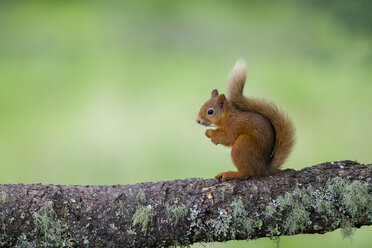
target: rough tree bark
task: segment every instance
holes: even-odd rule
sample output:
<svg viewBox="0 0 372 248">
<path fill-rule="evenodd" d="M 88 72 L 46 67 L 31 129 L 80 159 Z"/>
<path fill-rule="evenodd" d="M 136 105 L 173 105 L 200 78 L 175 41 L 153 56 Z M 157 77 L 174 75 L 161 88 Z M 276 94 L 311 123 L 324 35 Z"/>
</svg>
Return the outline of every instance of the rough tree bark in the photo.
<svg viewBox="0 0 372 248">
<path fill-rule="evenodd" d="M 189 245 L 196 242 L 206 242 L 249 239 L 306 233 L 323 233 L 342 228 L 344 237 L 350 235 L 355 227 L 372 224 L 372 165 L 364 165 L 351 161 L 340 161 L 321 164 L 298 171 L 292 170 L 283 170 L 279 175 L 255 180 L 238 180 L 221 183 L 217 180 L 196 178 L 152 183 L 142 183 L 131 185 L 99 186 L 84 186 L 4 184 L 0 186 L 0 219 L 1 225 L 0 246 L 11 247 L 161 247 L 175 245 Z"/>
</svg>

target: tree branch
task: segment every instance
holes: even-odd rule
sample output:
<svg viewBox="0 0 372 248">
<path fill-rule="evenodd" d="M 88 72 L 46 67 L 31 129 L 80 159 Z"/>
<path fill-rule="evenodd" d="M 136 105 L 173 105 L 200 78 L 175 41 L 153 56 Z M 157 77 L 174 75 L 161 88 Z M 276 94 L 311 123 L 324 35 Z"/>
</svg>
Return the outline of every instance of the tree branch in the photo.
<svg viewBox="0 0 372 248">
<path fill-rule="evenodd" d="M 372 165 L 364 165 L 350 161 L 341 161 L 321 164 L 298 171 L 292 170 L 283 170 L 279 175 L 255 180 L 238 180 L 221 183 L 214 179 L 190 179 L 129 185 L 103 186 L 83 186 L 6 184 L 0 186 L 0 219 L 1 225 L 0 246 L 13 247 L 159 247 L 174 245 L 189 245 L 196 242 L 206 242 L 249 239 L 306 233 L 324 233 L 342 227 L 344 237 L 351 235 L 354 227 L 372 224 Z"/>
</svg>

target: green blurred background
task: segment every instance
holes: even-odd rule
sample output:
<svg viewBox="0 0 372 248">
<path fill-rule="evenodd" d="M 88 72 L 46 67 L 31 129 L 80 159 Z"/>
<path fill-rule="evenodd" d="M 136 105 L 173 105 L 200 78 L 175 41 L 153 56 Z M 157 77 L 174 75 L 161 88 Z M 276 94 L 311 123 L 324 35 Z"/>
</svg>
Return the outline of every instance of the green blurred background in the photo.
<svg viewBox="0 0 372 248">
<path fill-rule="evenodd" d="M 297 128 L 297 144 L 285 167 L 298 169 L 321 162 L 348 159 L 370 164 L 372 160 L 372 99 L 372 4 L 368 1 L 351 1 L 343 4 L 339 1 L 319 1 L 308 3 L 304 1 L 271 1 L 267 2 L 221 1 L 50 1 L 0 1 L 0 183 L 87 184 L 125 184 L 193 177 L 211 178 L 219 172 L 233 168 L 228 149 L 214 145 L 204 135 L 205 128 L 196 124 L 195 120 L 200 107 L 209 97 L 213 87 L 225 92 L 227 77 L 237 58 L 245 58 L 249 67 L 245 94 L 269 99 L 279 104 L 292 118 Z M 357 229 L 352 241 L 342 239 L 339 231 L 321 235 L 301 235 L 281 238 L 281 247 L 371 247 L 371 226 Z M 222 244 L 215 243 L 211 247 L 274 247 L 270 239 L 261 239 L 256 241 L 229 242 Z"/>
</svg>

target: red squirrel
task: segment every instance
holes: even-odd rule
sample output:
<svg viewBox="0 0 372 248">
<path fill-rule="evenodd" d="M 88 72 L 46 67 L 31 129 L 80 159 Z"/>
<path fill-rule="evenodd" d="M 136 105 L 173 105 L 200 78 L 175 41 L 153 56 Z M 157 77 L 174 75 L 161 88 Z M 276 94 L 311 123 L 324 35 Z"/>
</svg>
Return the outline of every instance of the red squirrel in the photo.
<svg viewBox="0 0 372 248">
<path fill-rule="evenodd" d="M 228 82 L 228 98 L 223 94 L 219 94 L 215 88 L 212 92 L 211 97 L 201 108 L 197 119 L 197 123 L 209 127 L 216 127 L 216 129 L 207 129 L 205 134 L 215 145 L 220 144 L 231 147 L 231 154 L 232 160 L 238 171 L 228 171 L 219 173 L 215 177 L 223 182 L 232 179 L 240 179 L 257 178 L 267 176 L 274 175 L 280 172 L 280 166 L 283 164 L 290 153 L 295 141 L 295 129 L 292 123 L 286 114 L 282 113 L 274 104 L 265 100 L 247 98 L 243 96 L 243 90 L 246 79 L 246 63 L 242 60 L 238 60 L 235 65 Z"/>
</svg>

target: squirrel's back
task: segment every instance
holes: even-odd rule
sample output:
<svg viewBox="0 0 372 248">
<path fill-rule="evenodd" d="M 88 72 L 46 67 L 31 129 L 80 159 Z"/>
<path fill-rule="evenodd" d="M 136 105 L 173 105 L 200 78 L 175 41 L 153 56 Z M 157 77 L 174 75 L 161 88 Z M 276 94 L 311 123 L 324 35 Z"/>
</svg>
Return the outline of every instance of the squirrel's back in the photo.
<svg viewBox="0 0 372 248">
<path fill-rule="evenodd" d="M 275 174 L 279 171 L 279 167 L 283 164 L 290 153 L 295 142 L 295 129 L 292 123 L 286 114 L 281 112 L 276 105 L 265 100 L 249 98 L 244 97 L 243 90 L 246 79 L 246 65 L 243 60 L 239 60 L 235 65 L 230 76 L 228 84 L 228 98 L 239 110 L 255 112 L 260 114 L 267 118 L 270 121 L 274 128 L 275 134 L 275 142 L 273 154 L 270 166 L 270 170 L 271 174 Z"/>
</svg>

